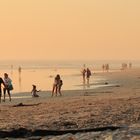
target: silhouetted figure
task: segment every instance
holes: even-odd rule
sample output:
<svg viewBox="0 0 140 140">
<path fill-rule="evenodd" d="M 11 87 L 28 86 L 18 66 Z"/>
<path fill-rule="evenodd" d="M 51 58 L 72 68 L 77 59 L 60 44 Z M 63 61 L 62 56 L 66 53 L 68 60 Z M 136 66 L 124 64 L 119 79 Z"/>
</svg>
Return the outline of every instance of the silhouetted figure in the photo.
<svg viewBox="0 0 140 140">
<path fill-rule="evenodd" d="M 0 76 L 0 104 L 1 102 L 2 92 L 1 85 L 3 85 L 5 89 L 5 84 L 2 78 Z"/>
<path fill-rule="evenodd" d="M 129 63 L 129 69 L 133 68 L 132 67 L 132 63 Z"/>
<path fill-rule="evenodd" d="M 109 64 L 106 64 L 106 71 L 109 72 L 109 68 L 110 70 L 109 65 Z"/>
<path fill-rule="evenodd" d="M 21 73 L 21 67 L 19 65 L 18 71 L 20 75 Z"/>
<path fill-rule="evenodd" d="M 8 76 L 8 74 L 6 73 L 4 73 L 4 80 L 5 88 L 3 89 L 4 93 L 4 100 L 3 100 L 5 103 L 6 90 L 9 96 L 9 101 L 11 101 L 11 95 L 10 91 L 13 90 L 12 81 Z"/>
<path fill-rule="evenodd" d="M 87 84 L 89 84 L 89 80 L 91 75 L 91 72 L 89 68 L 87 68 L 86 73 L 87 78 L 86 76 L 87 80 Z"/>
<path fill-rule="evenodd" d="M 55 93 L 56 97 L 59 92 L 60 96 L 62 95 L 61 92 L 61 88 L 63 84 L 63 81 L 61 79 L 59 74 L 57 74 L 54 80 L 54 82 L 52 92 L 52 97 Z"/>
<path fill-rule="evenodd" d="M 36 89 L 36 85 L 32 85 L 33 87 L 32 92 L 31 90 L 32 97 L 38 97 L 40 96 L 36 93 L 39 92 L 41 91 Z"/>
<path fill-rule="evenodd" d="M 62 84 L 63 86 L 63 82 L 60 78 L 58 85 L 57 86 L 59 87 L 57 87 L 59 95 L 62 96 L 61 90 Z"/>
<path fill-rule="evenodd" d="M 103 73 L 105 70 L 105 65 L 103 63 L 102 67 Z"/>
<path fill-rule="evenodd" d="M 127 68 L 127 64 L 126 63 L 122 63 L 122 70 L 126 70 Z"/>
<path fill-rule="evenodd" d="M 19 82 L 19 89 L 21 92 L 21 75 L 19 75 L 19 80 L 18 78 Z"/>
<path fill-rule="evenodd" d="M 86 75 L 86 70 L 85 67 L 82 71 L 83 81 L 83 83 L 85 83 Z"/>
<path fill-rule="evenodd" d="M 19 75 L 19 89 L 21 92 L 21 75 L 22 69 L 19 65 L 18 71 Z"/>
</svg>

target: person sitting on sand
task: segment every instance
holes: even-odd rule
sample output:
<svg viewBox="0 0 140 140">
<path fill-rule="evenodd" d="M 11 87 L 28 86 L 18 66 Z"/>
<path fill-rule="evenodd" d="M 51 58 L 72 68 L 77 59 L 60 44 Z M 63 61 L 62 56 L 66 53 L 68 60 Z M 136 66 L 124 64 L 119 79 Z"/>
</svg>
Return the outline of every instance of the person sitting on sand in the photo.
<svg viewBox="0 0 140 140">
<path fill-rule="evenodd" d="M 36 85 L 32 85 L 33 87 L 32 92 L 31 90 L 32 96 L 33 97 L 38 97 L 40 96 L 36 93 L 41 91 L 36 89 Z"/>
</svg>

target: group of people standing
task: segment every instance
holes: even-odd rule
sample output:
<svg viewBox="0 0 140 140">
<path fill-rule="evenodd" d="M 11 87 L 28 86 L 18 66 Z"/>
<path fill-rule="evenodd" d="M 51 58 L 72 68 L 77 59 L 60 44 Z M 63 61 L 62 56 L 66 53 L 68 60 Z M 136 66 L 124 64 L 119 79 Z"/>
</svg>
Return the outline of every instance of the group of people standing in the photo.
<svg viewBox="0 0 140 140">
<path fill-rule="evenodd" d="M 84 85 L 87 79 L 87 84 L 89 84 L 89 80 L 91 75 L 91 72 L 89 68 L 84 68 L 82 71 L 83 81 Z"/>
<path fill-rule="evenodd" d="M 121 70 L 125 70 L 129 68 L 130 70 L 132 67 L 132 63 L 126 64 L 128 63 L 122 63 L 122 67 Z"/>
<path fill-rule="evenodd" d="M 54 93 L 56 97 L 59 93 L 60 97 L 61 95 L 62 97 L 61 88 L 63 84 L 63 82 L 59 74 L 58 73 L 54 79 L 53 87 L 52 92 L 52 98 L 54 95 Z M 42 90 L 37 90 L 36 85 L 32 85 L 33 87 L 31 93 L 33 98 L 34 97 L 38 97 L 40 96 L 36 93 L 41 91 Z"/>
<path fill-rule="evenodd" d="M 0 78 L 0 101 L 1 103 L 2 91 L 2 86 L 3 88 L 3 98 L 4 96 L 3 100 L 5 103 L 6 92 L 8 93 L 9 97 L 9 101 L 11 101 L 11 90 L 13 90 L 12 80 L 9 77 L 7 73 L 4 73 L 4 78 Z M 59 95 L 62 96 L 61 89 L 61 88 L 63 84 L 63 82 L 59 74 L 57 74 L 54 79 L 54 81 L 52 91 L 52 98 L 54 95 L 57 96 Z M 89 80 L 91 75 L 91 72 L 89 68 L 85 68 L 82 70 L 83 80 L 84 84 L 85 83 L 87 79 L 87 84 L 89 84 Z M 34 97 L 38 97 L 40 96 L 36 93 L 41 91 L 39 90 L 37 90 L 36 85 L 32 85 L 32 88 L 33 86 L 31 93 L 33 98 Z M 19 72 L 21 72 L 21 69 L 19 69 Z"/>
<path fill-rule="evenodd" d="M 4 79 L 0 78 L 0 102 L 1 104 L 2 90 L 2 84 L 3 86 L 3 95 L 4 97 L 3 101 L 5 102 L 6 91 L 8 93 L 9 97 L 9 101 L 11 101 L 11 95 L 10 91 L 13 90 L 12 81 L 9 77 L 7 73 L 4 73 L 4 78 L 2 78 Z"/>
<path fill-rule="evenodd" d="M 103 64 L 102 67 L 103 72 L 106 72 L 104 71 L 109 72 L 110 66 L 109 68 L 109 64 Z"/>
</svg>

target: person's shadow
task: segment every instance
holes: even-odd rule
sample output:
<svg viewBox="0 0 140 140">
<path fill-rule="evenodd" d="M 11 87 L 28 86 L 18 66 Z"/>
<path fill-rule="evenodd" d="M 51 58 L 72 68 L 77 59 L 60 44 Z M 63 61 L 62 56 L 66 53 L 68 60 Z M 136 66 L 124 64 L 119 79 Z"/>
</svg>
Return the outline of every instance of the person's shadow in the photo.
<svg viewBox="0 0 140 140">
<path fill-rule="evenodd" d="M 87 84 L 87 88 L 90 88 L 90 84 L 88 80 Z"/>
<path fill-rule="evenodd" d="M 21 75 L 22 69 L 19 65 L 18 71 L 19 75 L 19 91 L 21 91 L 22 83 L 21 84 L 22 80 Z"/>
</svg>

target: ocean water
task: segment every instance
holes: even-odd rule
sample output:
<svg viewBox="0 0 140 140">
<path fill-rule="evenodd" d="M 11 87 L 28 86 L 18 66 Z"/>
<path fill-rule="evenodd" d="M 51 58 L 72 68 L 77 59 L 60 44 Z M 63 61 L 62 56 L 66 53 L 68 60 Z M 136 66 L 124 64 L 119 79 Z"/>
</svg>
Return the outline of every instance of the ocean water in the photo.
<svg viewBox="0 0 140 140">
<path fill-rule="evenodd" d="M 83 85 L 82 77 L 81 72 L 82 69 L 84 64 L 91 69 L 92 73 L 98 73 L 102 72 L 102 64 L 109 63 L 111 71 L 120 71 L 121 65 L 124 61 L 4 61 L 0 61 L 0 75 L 3 79 L 3 75 L 5 72 L 8 73 L 10 78 L 12 79 L 14 88 L 13 93 L 24 92 L 30 92 L 32 88 L 32 84 L 33 84 L 37 85 L 37 89 L 40 90 L 44 91 L 48 90 L 52 90 L 52 86 L 54 81 L 54 77 L 59 73 L 64 83 L 62 89 L 65 90 L 86 89 L 96 88 L 102 86 L 99 84 L 98 86 L 98 83 L 104 83 L 106 79 L 100 76 L 92 76 L 90 80 L 90 85 Z M 139 67 L 139 62 L 135 61 L 136 62 L 132 62 L 134 68 L 135 67 Z M 21 67 L 21 73 L 19 73 L 18 68 Z M 128 62 L 124 62 L 129 63 L 129 60 Z"/>
</svg>

